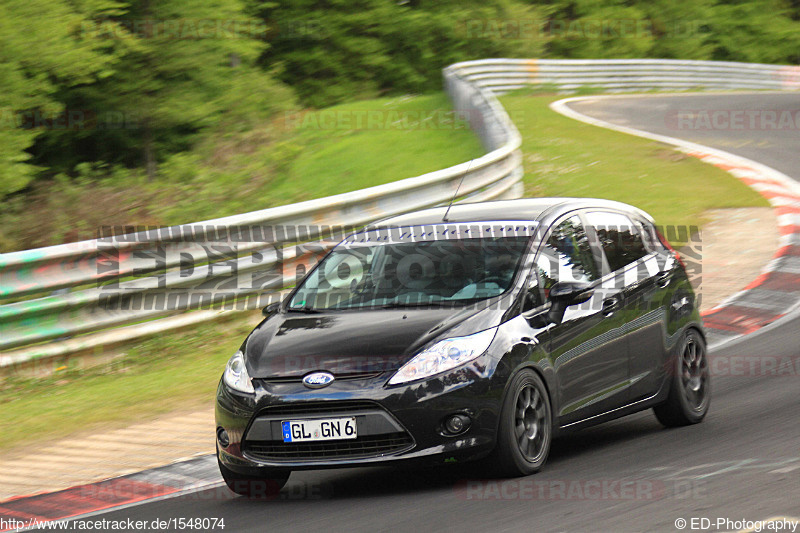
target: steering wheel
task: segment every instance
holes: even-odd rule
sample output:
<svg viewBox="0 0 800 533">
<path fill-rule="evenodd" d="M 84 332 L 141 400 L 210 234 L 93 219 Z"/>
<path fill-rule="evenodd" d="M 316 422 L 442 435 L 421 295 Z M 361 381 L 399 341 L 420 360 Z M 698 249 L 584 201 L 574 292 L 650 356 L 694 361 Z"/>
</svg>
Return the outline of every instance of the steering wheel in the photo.
<svg viewBox="0 0 800 533">
<path fill-rule="evenodd" d="M 492 275 L 478 281 L 477 284 L 483 284 L 494 283 L 500 287 L 505 287 L 508 282 L 507 278 L 499 275 Z"/>
</svg>

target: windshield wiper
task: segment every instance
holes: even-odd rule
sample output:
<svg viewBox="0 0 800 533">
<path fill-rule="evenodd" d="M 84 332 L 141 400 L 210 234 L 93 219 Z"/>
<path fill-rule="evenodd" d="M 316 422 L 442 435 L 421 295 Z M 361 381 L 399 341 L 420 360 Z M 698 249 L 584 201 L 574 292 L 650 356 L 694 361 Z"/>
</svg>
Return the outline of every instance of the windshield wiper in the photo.
<svg viewBox="0 0 800 533">
<path fill-rule="evenodd" d="M 288 307 L 287 310 L 289 312 L 300 312 L 308 314 L 316 314 L 322 312 L 317 309 L 307 305 L 303 305 L 302 307 Z"/>
<path fill-rule="evenodd" d="M 396 301 L 387 303 L 380 306 L 383 309 L 403 308 L 420 307 L 442 307 L 446 304 L 452 304 L 452 301 L 442 300 L 437 301 L 421 302 L 400 302 Z"/>
</svg>

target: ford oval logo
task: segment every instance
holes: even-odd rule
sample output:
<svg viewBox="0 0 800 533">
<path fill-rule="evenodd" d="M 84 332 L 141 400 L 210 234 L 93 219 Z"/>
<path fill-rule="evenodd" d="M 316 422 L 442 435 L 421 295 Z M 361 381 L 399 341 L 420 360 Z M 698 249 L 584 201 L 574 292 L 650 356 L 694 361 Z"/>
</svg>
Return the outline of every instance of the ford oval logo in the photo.
<svg viewBox="0 0 800 533">
<path fill-rule="evenodd" d="M 315 389 L 324 387 L 328 385 L 334 381 L 335 377 L 331 373 L 327 372 L 314 372 L 303 377 L 302 381 L 305 386 L 309 388 Z"/>
</svg>

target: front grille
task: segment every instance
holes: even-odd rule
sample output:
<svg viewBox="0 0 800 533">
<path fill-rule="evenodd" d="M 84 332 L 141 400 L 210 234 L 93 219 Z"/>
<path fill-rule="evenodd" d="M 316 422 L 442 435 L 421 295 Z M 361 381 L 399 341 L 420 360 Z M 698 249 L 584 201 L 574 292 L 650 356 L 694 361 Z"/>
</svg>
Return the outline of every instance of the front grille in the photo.
<svg viewBox="0 0 800 533">
<path fill-rule="evenodd" d="M 413 440 L 406 432 L 365 436 L 350 440 L 304 443 L 284 443 L 280 441 L 269 441 L 265 442 L 255 441 L 247 442 L 246 452 L 254 458 L 273 461 L 351 459 L 374 457 L 403 451 L 413 446 Z"/>
<path fill-rule="evenodd" d="M 277 462 L 306 461 L 368 458 L 400 453 L 413 448 L 414 440 L 390 414 L 374 401 L 346 400 L 301 402 L 267 407 L 261 410 L 246 433 L 242 446 L 243 451 L 253 459 Z M 292 443 L 284 443 L 278 425 L 281 420 L 298 419 L 309 416 L 317 417 L 321 415 L 335 417 L 349 415 L 357 417 L 360 435 L 356 438 L 331 441 Z M 368 424 L 362 428 L 362 423 Z"/>
<path fill-rule="evenodd" d="M 285 405 L 280 405 L 267 407 L 260 411 L 258 416 L 287 416 L 291 417 L 296 415 L 300 416 L 310 414 L 346 413 L 354 411 L 383 409 L 379 405 L 373 402 L 365 401 L 314 401 L 310 402 L 297 402 Z"/>
<path fill-rule="evenodd" d="M 363 380 L 375 378 L 379 376 L 384 372 L 360 372 L 348 373 L 334 374 L 335 381 L 340 381 Z M 288 376 L 284 377 L 274 377 L 260 378 L 261 381 L 267 384 L 273 384 L 302 383 L 303 376 Z"/>
</svg>

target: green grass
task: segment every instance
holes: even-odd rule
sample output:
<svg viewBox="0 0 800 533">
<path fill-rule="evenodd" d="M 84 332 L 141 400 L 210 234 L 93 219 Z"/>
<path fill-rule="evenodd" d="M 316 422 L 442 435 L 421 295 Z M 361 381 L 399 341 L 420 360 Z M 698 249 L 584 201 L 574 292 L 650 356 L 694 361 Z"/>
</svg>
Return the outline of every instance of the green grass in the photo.
<svg viewBox="0 0 800 533">
<path fill-rule="evenodd" d="M 661 225 L 703 225 L 707 220 L 703 213 L 710 209 L 769 205 L 764 198 L 725 171 L 678 152 L 663 144 L 582 123 L 553 112 L 547 105 L 561 97 L 539 94 L 512 94 L 500 98 L 523 137 L 522 147 L 525 172 L 524 180 L 526 196 L 568 196 L 605 198 L 629 203 L 648 211 Z"/>
<path fill-rule="evenodd" d="M 36 185 L 30 193 L 0 206 L 0 253 L 96 237 L 96 228 L 109 225 L 172 225 L 216 218 L 333 195 L 424 174 L 483 155 L 481 144 L 462 119 L 454 121 L 450 102 L 443 92 L 429 95 L 396 97 L 357 102 L 320 110 L 276 115 L 272 121 L 247 131 L 221 130 L 209 135 L 191 151 L 174 155 L 160 165 L 157 178 L 150 182 L 140 169 L 100 169 L 78 179 L 61 179 Z"/>
<path fill-rule="evenodd" d="M 216 322 L 208 323 L 142 340 L 128 347 L 110 363 L 86 369 L 77 368 L 74 362 L 44 378 L 5 377 L 0 388 L 0 412 L 4 427 L 0 441 L 0 451 L 21 447 L 33 440 L 37 442 L 53 440 L 78 432 L 123 427 L 134 421 L 146 420 L 171 411 L 188 411 L 213 405 L 215 390 L 225 364 L 260 318 L 258 312 L 232 315 Z"/>
<path fill-rule="evenodd" d="M 269 191 L 276 198 L 310 198 L 330 195 L 387 183 L 452 166 L 484 154 L 478 138 L 468 129 L 465 121 L 454 119 L 449 101 L 443 93 L 425 96 L 388 98 L 342 105 L 309 114 L 297 119 L 304 150 L 291 166 L 287 179 Z"/>
<path fill-rule="evenodd" d="M 7 378 L 0 387 L 0 414 L 5 422 L 0 451 L 22 446 L 34 435 L 37 441 L 57 439 L 78 431 L 121 426 L 171 411 L 210 406 L 224 364 L 259 318 L 249 314 L 146 339 L 128 348 L 124 356 L 105 366 L 86 370 L 66 368 L 45 379 Z M 501 99 L 523 135 L 526 196 L 593 196 L 625 201 L 649 211 L 660 224 L 702 225 L 706 209 L 767 205 L 765 200 L 725 172 L 653 142 L 576 122 L 551 111 L 547 105 L 558 98 L 548 94 L 517 94 Z M 293 142 L 302 149 L 286 168 L 285 179 L 271 182 L 266 197 L 252 200 L 250 209 L 344 192 L 408 177 L 468 160 L 483 153 L 472 132 L 446 124 L 446 118 L 438 117 L 436 128 L 391 126 L 391 110 L 411 117 L 414 111 L 450 110 L 449 104 L 442 94 L 429 96 L 383 99 L 331 108 L 340 113 L 338 120 L 352 120 L 360 111 L 384 110 L 383 119 L 371 128 L 321 127 L 322 114 L 293 121 Z M 203 194 L 193 196 L 203 209 L 211 209 Z"/>
<path fill-rule="evenodd" d="M 467 161 L 484 153 L 480 142 L 463 121 L 452 121 L 452 107 L 444 92 L 428 95 L 384 98 L 344 104 L 320 110 L 310 110 L 278 116 L 270 125 L 274 140 L 271 145 L 257 148 L 254 154 L 221 157 L 217 162 L 204 162 L 203 166 L 209 168 L 207 176 L 191 180 L 183 193 L 173 203 L 174 194 L 160 193 L 156 212 L 171 223 L 199 220 L 293 203 L 352 191 L 416 176 Z M 253 168 L 260 164 L 270 172 Z M 251 178 L 261 173 L 263 177 L 255 181 Z M 422 123 L 418 118 L 434 117 Z M 177 173 L 179 177 L 189 169 L 184 169 Z M 233 147 L 233 151 L 245 149 Z"/>
</svg>

